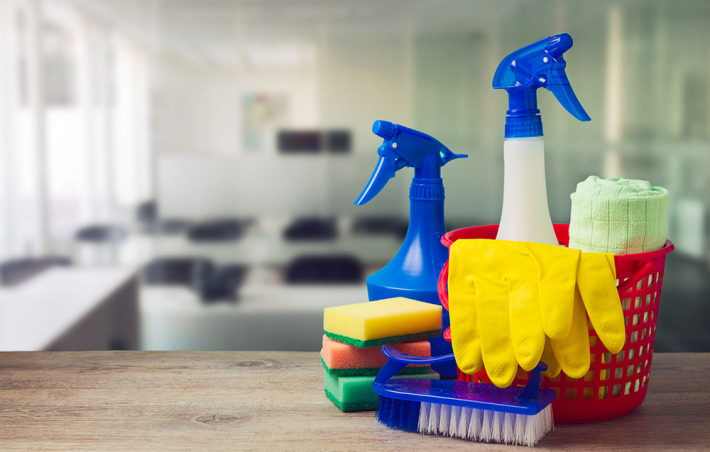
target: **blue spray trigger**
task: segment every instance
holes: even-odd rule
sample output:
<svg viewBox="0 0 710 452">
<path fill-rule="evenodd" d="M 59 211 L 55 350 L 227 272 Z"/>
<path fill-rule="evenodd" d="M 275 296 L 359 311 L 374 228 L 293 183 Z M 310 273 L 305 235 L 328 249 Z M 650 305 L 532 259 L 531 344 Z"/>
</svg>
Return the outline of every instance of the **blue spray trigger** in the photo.
<svg viewBox="0 0 710 452">
<path fill-rule="evenodd" d="M 499 64 L 493 79 L 493 88 L 506 90 L 509 95 L 509 107 L 506 120 L 506 137 L 530 137 L 542 135 L 542 124 L 538 114 L 536 91 L 539 88 L 545 88 L 552 92 L 556 98 L 568 112 L 580 121 L 589 121 L 590 118 L 577 98 L 565 73 L 566 63 L 562 55 L 573 46 L 571 35 L 565 33 L 546 38 L 524 47 L 510 54 Z"/>
<path fill-rule="evenodd" d="M 415 169 L 415 177 L 440 178 L 440 168 L 455 159 L 468 157 L 466 154 L 455 154 L 440 142 L 427 134 L 387 121 L 378 120 L 374 122 L 372 129 L 374 134 L 384 139 L 383 144 L 378 148 L 379 160 L 367 184 L 354 203 L 356 205 L 362 205 L 374 198 L 395 175 L 397 171 L 405 167 L 411 167 Z"/>
<path fill-rule="evenodd" d="M 384 187 L 390 179 L 394 177 L 397 171 L 407 165 L 404 160 L 395 156 L 381 155 L 373 172 L 367 184 L 354 203 L 356 205 L 362 205 L 368 202 L 378 194 Z"/>
<path fill-rule="evenodd" d="M 554 94 L 556 98 L 564 107 L 567 111 L 580 121 L 590 121 L 591 119 L 582 106 L 571 87 L 571 86 L 564 70 L 552 70 L 548 81 L 547 88 Z"/>
</svg>

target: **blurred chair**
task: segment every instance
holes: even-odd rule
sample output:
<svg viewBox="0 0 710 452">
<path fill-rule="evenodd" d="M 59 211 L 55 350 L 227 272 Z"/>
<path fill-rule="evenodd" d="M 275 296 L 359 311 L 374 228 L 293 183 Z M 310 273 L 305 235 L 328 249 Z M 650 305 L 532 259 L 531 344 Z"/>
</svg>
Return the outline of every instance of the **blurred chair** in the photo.
<svg viewBox="0 0 710 452">
<path fill-rule="evenodd" d="M 200 258 L 158 258 L 150 262 L 144 269 L 143 274 L 145 285 L 182 285 L 188 287 L 200 296 L 201 300 L 205 303 L 211 303 L 219 301 L 236 301 L 238 297 L 238 289 L 242 284 L 247 273 L 247 267 L 242 265 L 232 265 L 216 266 L 211 260 Z"/>
<path fill-rule="evenodd" d="M 249 219 L 241 219 L 230 218 L 226 219 L 217 219 L 208 221 L 194 225 L 189 229 L 188 234 L 189 239 L 195 241 L 222 241 L 237 240 L 242 237 L 253 220 Z"/>
<path fill-rule="evenodd" d="M 288 265 L 285 274 L 285 282 L 292 284 L 355 284 L 363 281 L 363 266 L 355 257 L 344 255 L 302 256 L 295 259 Z"/>
<path fill-rule="evenodd" d="M 372 235 L 394 235 L 399 237 L 401 235 L 401 231 L 404 230 L 405 236 L 408 225 L 408 221 L 399 217 L 383 216 L 374 216 L 370 217 L 360 217 L 354 220 L 352 227 L 353 234 Z"/>
<path fill-rule="evenodd" d="M 220 301 L 238 301 L 238 290 L 244 282 L 247 271 L 247 266 L 234 264 L 233 265 L 227 265 L 214 268 L 210 274 L 205 274 L 199 287 L 199 293 L 204 303 L 212 303 Z"/>
<path fill-rule="evenodd" d="M 139 225 L 141 232 L 152 235 L 170 235 L 179 234 L 185 231 L 190 227 L 191 223 L 186 220 L 180 219 L 160 218 L 158 206 L 156 201 L 151 200 L 139 204 L 136 209 L 136 219 Z"/>
<path fill-rule="evenodd" d="M 55 266 L 71 266 L 71 260 L 65 257 L 55 256 L 46 256 L 48 257 L 35 258 L 15 259 L 6 261 L 0 264 L 0 286 L 7 287 L 11 287 L 19 285 L 37 275 Z"/>
<path fill-rule="evenodd" d="M 158 220 L 158 206 L 156 201 L 151 200 L 140 203 L 136 208 L 136 220 L 143 225 L 148 224 L 152 224 Z"/>
<path fill-rule="evenodd" d="M 335 219 L 331 218 L 321 218 L 309 217 L 294 220 L 283 232 L 284 239 L 291 241 L 322 240 L 334 240 L 337 236 L 337 231 Z"/>
<path fill-rule="evenodd" d="M 79 229 L 76 234 L 77 240 L 81 241 L 99 243 L 119 243 L 127 238 L 128 234 L 126 229 L 120 226 L 112 225 L 92 225 Z"/>
<path fill-rule="evenodd" d="M 191 227 L 191 223 L 187 220 L 177 219 L 158 219 L 154 222 L 143 226 L 143 231 L 145 234 L 158 235 L 175 235 L 180 234 L 186 231 Z"/>
<path fill-rule="evenodd" d="M 144 268 L 143 273 L 144 283 L 148 285 L 182 285 L 193 288 L 199 287 L 205 274 L 210 274 L 214 266 L 213 262 L 207 259 L 201 258 L 157 258 L 148 263 Z"/>
<path fill-rule="evenodd" d="M 75 253 L 75 260 L 82 265 L 112 265 L 116 264 L 118 251 L 118 245 L 128 237 L 128 232 L 126 228 L 116 225 L 92 225 L 79 229 L 76 233 L 75 237 L 78 244 L 78 249 Z"/>
</svg>

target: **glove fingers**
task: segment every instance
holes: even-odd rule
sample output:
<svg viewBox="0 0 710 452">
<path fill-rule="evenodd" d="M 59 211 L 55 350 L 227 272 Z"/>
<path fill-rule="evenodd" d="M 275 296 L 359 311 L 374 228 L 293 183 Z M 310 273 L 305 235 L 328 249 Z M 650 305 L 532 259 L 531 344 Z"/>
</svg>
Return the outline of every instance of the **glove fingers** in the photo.
<svg viewBox="0 0 710 452">
<path fill-rule="evenodd" d="M 613 255 L 608 256 L 603 253 L 582 253 L 579 264 L 577 279 L 578 288 L 590 319 L 598 336 L 607 349 L 612 353 L 618 353 L 623 348 L 625 341 L 625 326 L 622 306 L 616 286 L 615 269 L 613 265 Z"/>
<path fill-rule="evenodd" d="M 572 323 L 572 313 L 577 273 L 580 251 L 563 247 L 538 244 L 528 244 L 538 264 L 539 270 L 540 304 L 542 324 L 546 335 L 553 339 L 562 339 L 568 336 Z"/>
<path fill-rule="evenodd" d="M 450 261 L 448 285 L 449 299 L 449 308 L 452 346 L 458 367 L 467 374 L 472 374 L 482 369 L 483 365 L 477 322 L 476 286 L 471 273 L 470 247 L 460 241 L 453 244 L 450 251 Z"/>
<path fill-rule="evenodd" d="M 545 337 L 540 316 L 540 307 L 539 288 L 537 282 L 537 267 L 532 259 L 521 258 L 518 263 L 521 267 L 519 276 L 509 279 L 509 303 L 510 335 L 517 362 L 525 371 L 530 371 L 540 362 L 545 344 Z"/>
<path fill-rule="evenodd" d="M 481 342 L 482 355 L 487 375 L 497 387 L 506 387 L 511 384 L 516 374 L 518 366 L 510 337 L 509 306 L 508 287 L 504 281 L 494 281 L 483 278 L 483 282 L 477 278 L 477 292 L 478 324 L 480 336 L 486 339 Z"/>
<path fill-rule="evenodd" d="M 549 367 L 543 374 L 549 378 L 554 378 L 558 376 L 561 371 L 561 368 L 554 354 L 551 343 L 550 339 L 546 337 L 542 356 L 541 361 L 545 363 Z"/>
<path fill-rule="evenodd" d="M 583 377 L 589 369 L 590 363 L 589 336 L 587 320 L 582 299 L 577 291 L 574 301 L 572 326 L 567 337 L 563 339 L 552 339 L 551 342 L 554 353 L 562 369 L 568 377 L 577 379 Z"/>
</svg>

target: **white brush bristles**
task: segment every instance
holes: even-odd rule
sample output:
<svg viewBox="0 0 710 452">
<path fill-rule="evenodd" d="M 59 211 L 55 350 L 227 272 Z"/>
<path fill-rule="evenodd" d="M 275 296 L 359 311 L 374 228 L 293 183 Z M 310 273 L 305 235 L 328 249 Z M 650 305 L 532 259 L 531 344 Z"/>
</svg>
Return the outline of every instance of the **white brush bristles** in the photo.
<svg viewBox="0 0 710 452">
<path fill-rule="evenodd" d="M 429 414 L 431 405 L 430 403 L 422 402 L 420 406 L 420 413 L 418 427 L 418 431 L 422 433 L 430 433 L 428 429 L 429 427 Z"/>
<path fill-rule="evenodd" d="M 552 409 L 550 405 L 537 414 L 532 416 L 498 412 L 431 403 L 421 403 L 418 427 L 419 432 L 428 434 L 449 436 L 476 441 L 494 442 L 510 444 L 533 446 L 548 432 L 553 429 Z"/>
</svg>

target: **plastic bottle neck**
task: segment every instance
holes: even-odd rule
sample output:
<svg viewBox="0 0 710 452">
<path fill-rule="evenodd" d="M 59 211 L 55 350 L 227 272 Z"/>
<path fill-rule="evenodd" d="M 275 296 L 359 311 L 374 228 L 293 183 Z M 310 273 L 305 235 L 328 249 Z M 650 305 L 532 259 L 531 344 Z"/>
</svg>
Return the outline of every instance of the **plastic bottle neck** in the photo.
<svg viewBox="0 0 710 452">
<path fill-rule="evenodd" d="M 420 168 L 415 168 L 414 173 L 414 179 L 441 179 L 441 159 L 439 155 L 432 153 L 425 155 L 423 162 Z"/>
<path fill-rule="evenodd" d="M 443 201 L 445 198 L 445 192 L 442 178 L 424 178 L 414 177 L 410 186 L 410 191 L 409 198 L 413 201 Z"/>
<path fill-rule="evenodd" d="M 440 159 L 438 155 L 434 154 L 430 154 L 425 157 L 423 164 L 420 168 L 415 168 L 414 173 L 414 177 L 410 186 L 410 200 L 443 200 L 445 196 L 444 193 L 443 179 L 441 177 Z"/>
<path fill-rule="evenodd" d="M 445 199 L 442 179 L 419 179 L 415 178 L 412 182 L 410 189 L 410 213 L 407 234 L 401 249 L 408 249 L 415 248 L 420 249 L 415 254 L 422 253 L 425 262 L 435 262 L 443 265 L 448 251 L 445 247 L 439 247 L 439 240 L 446 231 L 444 212 Z M 440 271 L 440 266 L 436 271 Z"/>
<path fill-rule="evenodd" d="M 535 137 L 543 135 L 543 131 L 540 111 L 537 107 L 537 103 L 536 90 L 513 90 L 508 91 L 509 97 L 509 108 L 506 113 L 505 138 L 516 138 Z"/>
</svg>

